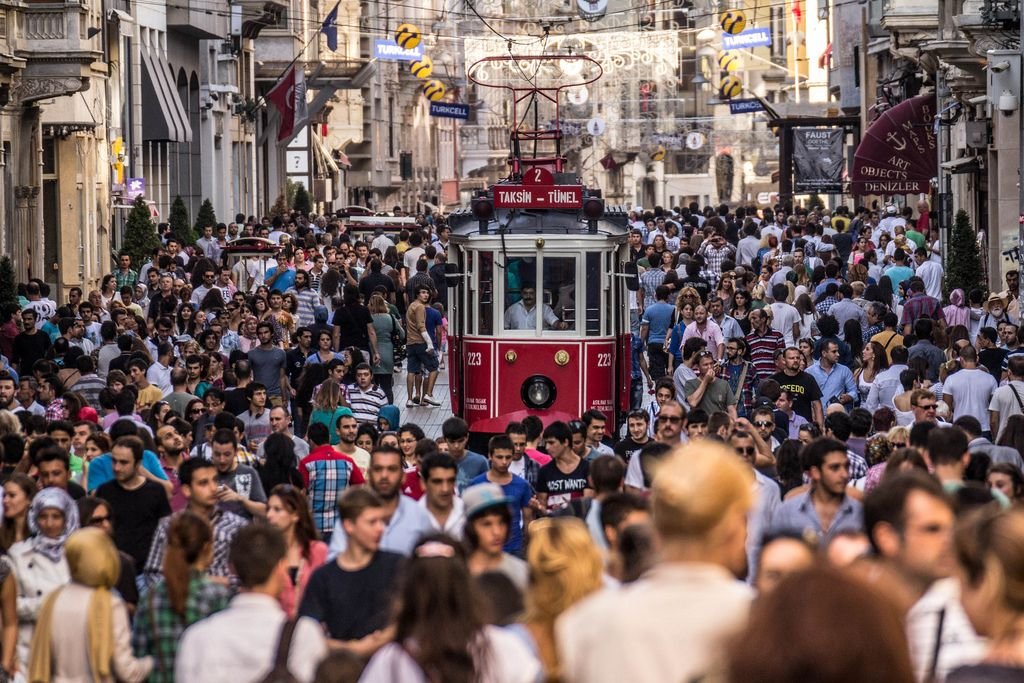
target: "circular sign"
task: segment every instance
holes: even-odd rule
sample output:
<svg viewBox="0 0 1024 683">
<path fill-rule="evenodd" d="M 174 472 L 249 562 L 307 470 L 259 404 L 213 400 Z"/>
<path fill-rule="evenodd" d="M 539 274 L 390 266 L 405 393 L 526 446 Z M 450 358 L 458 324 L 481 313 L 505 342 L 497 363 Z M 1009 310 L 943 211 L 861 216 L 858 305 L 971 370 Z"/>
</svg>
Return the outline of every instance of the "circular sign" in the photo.
<svg viewBox="0 0 1024 683">
<path fill-rule="evenodd" d="M 591 22 L 596 21 L 604 17 L 608 4 L 608 0 L 577 0 L 577 5 L 580 17 L 585 20 Z"/>
<path fill-rule="evenodd" d="M 524 172 L 523 181 L 524 185 L 536 185 L 549 186 L 554 185 L 554 178 L 552 173 L 548 169 L 539 167 L 533 167 Z"/>
<path fill-rule="evenodd" d="M 570 354 L 565 350 L 560 350 L 555 353 L 554 359 L 555 363 L 560 366 L 564 366 L 568 364 L 570 360 Z"/>
<path fill-rule="evenodd" d="M 567 91 L 567 98 L 571 104 L 579 106 L 585 104 L 589 99 L 589 90 L 584 86 L 579 86 L 581 87 L 573 88 Z"/>
<path fill-rule="evenodd" d="M 698 131 L 695 131 L 688 133 L 685 139 L 685 144 L 688 149 L 693 150 L 698 150 L 702 148 L 706 142 L 706 138 L 704 134 Z"/>
<path fill-rule="evenodd" d="M 590 135 L 595 136 L 599 136 L 603 134 L 606 128 L 606 125 L 604 121 L 601 117 L 594 117 L 589 120 L 587 124 L 587 130 Z"/>
</svg>

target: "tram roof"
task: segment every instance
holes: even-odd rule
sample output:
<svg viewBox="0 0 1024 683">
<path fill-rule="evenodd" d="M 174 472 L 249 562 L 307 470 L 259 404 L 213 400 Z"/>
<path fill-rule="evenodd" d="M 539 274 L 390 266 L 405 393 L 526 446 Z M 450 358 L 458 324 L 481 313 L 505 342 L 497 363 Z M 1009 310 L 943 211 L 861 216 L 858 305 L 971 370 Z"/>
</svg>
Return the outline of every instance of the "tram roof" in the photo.
<svg viewBox="0 0 1024 683">
<path fill-rule="evenodd" d="M 485 228 L 481 231 L 481 221 L 467 208 L 458 209 L 449 216 L 448 223 L 454 237 L 466 237 L 486 235 L 562 235 L 577 236 L 596 235 L 613 238 L 626 236 L 629 231 L 628 212 L 625 207 L 605 207 L 604 215 L 591 223 L 577 210 L 533 209 L 495 209 L 493 217 L 487 222 Z"/>
</svg>

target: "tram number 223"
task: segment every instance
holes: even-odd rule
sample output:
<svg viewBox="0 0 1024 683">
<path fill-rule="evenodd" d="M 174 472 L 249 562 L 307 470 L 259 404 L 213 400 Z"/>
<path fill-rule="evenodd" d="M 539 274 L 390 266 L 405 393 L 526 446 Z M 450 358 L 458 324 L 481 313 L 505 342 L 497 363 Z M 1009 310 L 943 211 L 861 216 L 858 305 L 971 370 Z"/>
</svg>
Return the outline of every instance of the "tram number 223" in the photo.
<svg viewBox="0 0 1024 683">
<path fill-rule="evenodd" d="M 468 352 L 466 356 L 467 360 L 466 359 L 467 366 L 471 366 L 479 367 L 483 365 L 481 352 Z"/>
<path fill-rule="evenodd" d="M 612 353 L 597 353 L 597 368 L 606 368 L 611 367 Z"/>
</svg>

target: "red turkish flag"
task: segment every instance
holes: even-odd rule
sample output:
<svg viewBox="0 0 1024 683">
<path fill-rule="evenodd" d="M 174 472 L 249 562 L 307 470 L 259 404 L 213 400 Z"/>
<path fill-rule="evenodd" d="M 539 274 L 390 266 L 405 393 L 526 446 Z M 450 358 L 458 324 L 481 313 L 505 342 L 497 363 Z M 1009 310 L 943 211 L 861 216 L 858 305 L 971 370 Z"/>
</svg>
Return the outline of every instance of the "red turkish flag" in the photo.
<svg viewBox="0 0 1024 683">
<path fill-rule="evenodd" d="M 306 100 L 305 91 L 304 72 L 297 70 L 294 64 L 267 95 L 267 100 L 275 106 L 280 115 L 278 142 L 291 137 L 297 120 L 304 116 Z"/>
</svg>

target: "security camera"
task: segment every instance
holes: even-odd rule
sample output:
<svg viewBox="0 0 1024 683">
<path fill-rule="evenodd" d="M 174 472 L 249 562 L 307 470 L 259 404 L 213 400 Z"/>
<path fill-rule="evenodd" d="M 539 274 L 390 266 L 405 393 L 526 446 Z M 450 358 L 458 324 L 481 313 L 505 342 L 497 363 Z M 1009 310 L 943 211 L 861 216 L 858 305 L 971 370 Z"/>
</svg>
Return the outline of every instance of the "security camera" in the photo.
<svg viewBox="0 0 1024 683">
<path fill-rule="evenodd" d="M 1010 62 L 1005 60 L 989 65 L 989 69 L 994 73 L 1001 73 L 1005 71 L 1010 68 Z"/>
</svg>

